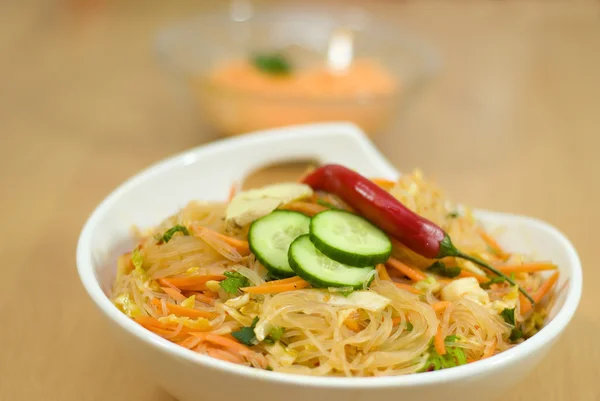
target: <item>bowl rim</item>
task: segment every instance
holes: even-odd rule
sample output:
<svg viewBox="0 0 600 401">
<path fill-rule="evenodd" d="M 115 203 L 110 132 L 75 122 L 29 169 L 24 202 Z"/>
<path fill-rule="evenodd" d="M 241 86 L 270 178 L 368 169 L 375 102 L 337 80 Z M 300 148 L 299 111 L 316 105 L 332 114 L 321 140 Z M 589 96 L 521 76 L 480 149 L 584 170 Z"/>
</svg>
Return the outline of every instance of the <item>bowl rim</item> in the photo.
<svg viewBox="0 0 600 401">
<path fill-rule="evenodd" d="M 297 18 L 314 18 L 319 15 L 359 12 L 376 23 L 380 30 L 395 33 L 395 42 L 400 43 L 408 49 L 419 61 L 419 72 L 411 79 L 406 79 L 392 71 L 387 71 L 398 81 L 395 90 L 391 94 L 350 96 L 346 98 L 312 98 L 306 95 L 297 95 L 267 94 L 257 91 L 244 89 L 226 88 L 211 82 L 202 74 L 195 74 L 190 69 L 172 61 L 174 57 L 169 46 L 168 42 L 181 34 L 180 30 L 195 24 L 210 23 L 229 14 L 223 10 L 216 10 L 179 19 L 157 30 L 154 39 L 154 50 L 164 69 L 176 75 L 180 75 L 190 82 L 198 82 L 207 89 L 229 95 L 234 95 L 239 97 L 275 101 L 298 102 L 324 105 L 331 104 L 355 104 L 365 102 L 388 101 L 392 99 L 401 98 L 417 90 L 436 74 L 440 67 L 441 63 L 440 55 L 430 43 L 416 34 L 398 27 L 390 21 L 364 9 L 359 9 L 350 5 L 322 4 L 307 6 L 300 4 L 271 4 L 258 6 L 259 13 L 252 15 L 253 19 L 268 19 L 281 13 L 293 15 Z"/>
<path fill-rule="evenodd" d="M 527 357 L 550 345 L 564 330 L 572 318 L 578 306 L 582 291 L 582 269 L 579 257 L 572 243 L 555 227 L 538 219 L 506 213 L 494 212 L 479 209 L 475 211 L 479 216 L 489 215 L 505 219 L 517 219 L 524 220 L 542 230 L 549 232 L 566 250 L 571 268 L 571 275 L 564 304 L 551 321 L 534 336 L 522 343 L 510 349 L 487 359 L 445 370 L 396 376 L 362 377 L 346 377 L 312 376 L 262 370 L 230 363 L 191 351 L 175 344 L 143 328 L 117 309 L 104 292 L 94 272 L 92 253 L 92 235 L 106 212 L 116 203 L 123 194 L 133 189 L 138 183 L 182 165 L 189 164 L 201 154 L 240 140 L 256 141 L 263 136 L 273 135 L 281 129 L 272 129 L 257 132 L 240 137 L 223 139 L 179 153 L 155 163 L 139 172 L 114 189 L 92 212 L 83 227 L 78 241 L 76 253 L 77 270 L 81 281 L 89 296 L 100 310 L 117 326 L 132 336 L 172 357 L 176 357 L 203 368 L 212 369 L 250 379 L 273 381 L 285 384 L 324 388 L 365 389 L 397 387 L 417 387 L 443 383 L 467 378 L 481 374 L 493 372 Z M 309 124 L 302 127 L 319 126 L 323 124 Z M 361 136 L 356 131 L 348 134 Z"/>
</svg>

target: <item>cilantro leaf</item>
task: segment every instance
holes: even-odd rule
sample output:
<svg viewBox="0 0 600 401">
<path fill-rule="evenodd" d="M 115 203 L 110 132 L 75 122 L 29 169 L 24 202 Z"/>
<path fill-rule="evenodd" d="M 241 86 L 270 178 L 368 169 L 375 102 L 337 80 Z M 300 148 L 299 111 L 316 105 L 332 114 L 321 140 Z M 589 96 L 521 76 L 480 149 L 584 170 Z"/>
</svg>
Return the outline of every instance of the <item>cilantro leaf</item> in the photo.
<svg viewBox="0 0 600 401">
<path fill-rule="evenodd" d="M 175 225 L 164 233 L 161 239 L 165 243 L 169 242 L 173 236 L 176 232 L 181 232 L 181 233 L 186 236 L 190 234 L 189 233 L 186 227 L 181 225 Z"/>
<path fill-rule="evenodd" d="M 234 295 L 238 293 L 239 289 L 245 287 L 249 286 L 250 284 L 249 280 L 244 276 L 238 272 L 234 271 L 226 272 L 224 274 L 227 278 L 219 283 L 220 286 L 226 293 Z"/>
<path fill-rule="evenodd" d="M 243 344 L 249 346 L 255 345 L 256 341 L 256 336 L 253 328 L 249 327 L 244 327 L 239 330 L 235 331 L 231 333 L 233 337 Z"/>
<path fill-rule="evenodd" d="M 500 314 L 507 323 L 516 326 L 512 330 L 510 335 L 509 340 L 514 343 L 515 342 L 524 336 L 524 334 L 521 328 L 517 326 L 515 314 L 516 307 L 511 309 L 505 308 Z"/>
<path fill-rule="evenodd" d="M 524 334 L 522 330 L 520 328 L 516 328 L 516 326 L 511 332 L 509 339 L 513 343 L 522 338 Z"/>
<path fill-rule="evenodd" d="M 414 327 L 412 323 L 408 321 L 407 320 L 406 327 L 406 331 L 412 331 Z"/>
<path fill-rule="evenodd" d="M 438 354 L 433 344 L 430 344 L 428 351 L 429 357 L 422 371 L 431 371 L 445 369 L 466 364 L 467 360 L 466 355 L 463 348 L 454 346 L 446 346 L 446 354 L 442 355 Z M 460 338 L 454 334 L 445 338 L 445 343 L 454 343 Z"/>
<path fill-rule="evenodd" d="M 440 261 L 435 261 L 428 269 L 433 273 L 445 277 L 452 278 L 456 277 L 461 273 L 461 268 L 456 266 L 454 267 L 447 267 L 444 263 Z"/>
<path fill-rule="evenodd" d="M 501 283 L 506 281 L 506 278 L 502 276 L 493 276 L 495 277 L 491 277 L 489 281 L 480 284 L 480 287 L 484 289 L 489 289 L 492 284 Z"/>
<path fill-rule="evenodd" d="M 142 268 L 143 262 L 143 258 L 139 250 L 140 249 L 136 247 L 133 251 L 131 255 L 131 261 L 134 267 L 137 268 Z"/>
<path fill-rule="evenodd" d="M 506 308 L 499 314 L 502 316 L 506 323 L 510 324 L 514 326 L 516 325 L 515 316 L 515 308 L 510 309 Z"/>
<path fill-rule="evenodd" d="M 254 329 L 259 319 L 258 317 L 255 317 L 250 327 L 243 327 L 240 329 L 231 333 L 233 337 L 237 339 L 241 343 L 248 346 L 256 345 L 257 341 Z"/>
<path fill-rule="evenodd" d="M 290 73 L 292 68 L 290 64 L 282 54 L 276 53 L 266 53 L 264 54 L 257 54 L 252 57 L 252 63 L 256 68 L 262 72 L 273 75 L 285 75 Z"/>
</svg>

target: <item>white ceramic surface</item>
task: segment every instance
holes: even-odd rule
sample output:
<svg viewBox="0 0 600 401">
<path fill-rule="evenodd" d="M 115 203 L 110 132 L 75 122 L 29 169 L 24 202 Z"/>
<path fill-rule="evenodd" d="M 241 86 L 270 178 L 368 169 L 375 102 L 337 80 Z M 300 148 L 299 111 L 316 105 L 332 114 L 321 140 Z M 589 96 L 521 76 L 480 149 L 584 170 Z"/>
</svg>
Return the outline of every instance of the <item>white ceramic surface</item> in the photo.
<svg viewBox="0 0 600 401">
<path fill-rule="evenodd" d="M 402 399 L 421 401 L 440 399 L 452 401 L 491 400 L 491 394 L 500 395 L 528 373 L 548 351 L 572 318 L 580 299 L 582 283 L 581 265 L 574 247 L 558 230 L 543 222 L 525 217 L 479 210 L 478 215 L 488 227 L 505 227 L 499 241 L 509 249 L 534 253 L 556 262 L 562 271 L 558 288 L 563 288 L 546 327 L 523 344 L 486 360 L 447 370 L 398 377 L 352 378 L 311 377 L 263 371 L 231 364 L 181 348 L 144 329 L 125 316 L 109 300 L 108 295 L 114 276 L 117 255 L 131 245 L 130 228 L 134 224 L 143 227 L 154 225 L 193 199 L 224 200 L 231 184 L 256 169 L 272 163 L 294 159 L 308 159 L 345 164 L 368 176 L 395 178 L 400 175 L 355 126 L 343 123 L 331 123 L 277 129 L 226 140 L 197 148 L 158 163 L 127 181 L 104 200 L 91 215 L 80 236 L 77 252 L 77 263 L 80 277 L 88 293 L 110 324 L 123 346 L 124 352 L 131 352 L 140 362 L 140 368 L 149 372 L 159 384 L 181 401 L 216 400 L 272 401 L 284 399 L 288 401 L 395 401 Z"/>
</svg>

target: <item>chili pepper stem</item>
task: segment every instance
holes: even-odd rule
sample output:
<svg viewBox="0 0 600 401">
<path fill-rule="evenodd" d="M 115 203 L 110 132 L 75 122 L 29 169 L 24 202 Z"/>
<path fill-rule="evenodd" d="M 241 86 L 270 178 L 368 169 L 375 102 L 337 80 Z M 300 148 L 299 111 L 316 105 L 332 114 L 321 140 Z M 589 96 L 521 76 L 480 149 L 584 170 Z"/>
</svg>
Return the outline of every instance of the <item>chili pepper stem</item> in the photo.
<svg viewBox="0 0 600 401">
<path fill-rule="evenodd" d="M 439 252 L 436 258 L 441 258 L 449 256 L 452 257 L 456 257 L 470 261 L 488 270 L 497 275 L 502 277 L 513 286 L 518 286 L 518 289 L 534 306 L 535 302 L 531 296 L 522 288 L 516 284 L 514 280 L 509 277 L 505 274 L 483 261 L 477 258 L 462 252 L 455 247 L 447 233 L 443 238 L 440 242 Z"/>
<path fill-rule="evenodd" d="M 467 254 L 463 253 L 456 249 L 456 257 L 458 257 L 472 262 L 486 269 L 499 276 L 501 276 L 512 285 L 517 285 L 514 280 L 495 268 L 479 259 Z M 518 289 L 534 306 L 535 302 L 531 296 L 520 286 L 518 286 Z"/>
</svg>

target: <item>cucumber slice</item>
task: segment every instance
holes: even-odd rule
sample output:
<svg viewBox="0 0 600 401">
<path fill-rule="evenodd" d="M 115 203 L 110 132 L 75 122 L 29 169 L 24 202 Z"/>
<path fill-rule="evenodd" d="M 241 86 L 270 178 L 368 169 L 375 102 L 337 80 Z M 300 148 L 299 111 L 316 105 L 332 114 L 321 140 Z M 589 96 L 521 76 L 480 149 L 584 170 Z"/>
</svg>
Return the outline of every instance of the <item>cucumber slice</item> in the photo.
<svg viewBox="0 0 600 401">
<path fill-rule="evenodd" d="M 314 286 L 323 288 L 330 287 L 351 287 L 355 289 L 362 289 L 366 282 L 367 286 L 374 277 L 372 272 L 375 267 L 355 267 L 342 264 L 327 257 L 318 250 L 311 241 L 309 235 L 302 235 L 292 242 L 289 249 L 289 264 L 296 274 Z"/>
<path fill-rule="evenodd" d="M 310 218 L 299 212 L 280 210 L 276 210 L 252 223 L 249 230 L 248 238 L 250 250 L 256 257 L 269 271 L 274 277 L 290 277 L 295 275 L 294 271 L 290 268 L 288 261 L 288 250 L 291 243 L 299 236 L 309 232 Z"/>
<path fill-rule="evenodd" d="M 354 266 L 372 266 L 386 261 L 390 256 L 392 249 L 391 241 L 383 231 L 362 217 L 349 212 L 338 210 L 328 210 L 317 214 L 312 218 L 310 226 L 310 239 L 321 252 L 330 258 L 347 265 Z"/>
</svg>

